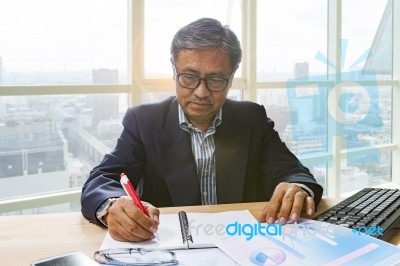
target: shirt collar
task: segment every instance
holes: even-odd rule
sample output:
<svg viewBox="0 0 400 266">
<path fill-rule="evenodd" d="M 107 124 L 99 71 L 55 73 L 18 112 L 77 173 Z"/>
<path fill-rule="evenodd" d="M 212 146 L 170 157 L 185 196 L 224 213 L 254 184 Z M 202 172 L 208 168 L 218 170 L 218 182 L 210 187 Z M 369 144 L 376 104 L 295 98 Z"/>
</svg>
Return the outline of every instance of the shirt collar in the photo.
<svg viewBox="0 0 400 266">
<path fill-rule="evenodd" d="M 187 118 L 181 106 L 178 103 L 178 109 L 179 123 L 181 128 L 189 132 L 192 130 L 196 129 L 196 127 L 192 125 L 188 119 Z M 215 116 L 213 121 L 209 128 L 209 130 L 212 129 L 214 129 L 222 123 L 222 109 L 223 108 L 219 109 Z"/>
</svg>

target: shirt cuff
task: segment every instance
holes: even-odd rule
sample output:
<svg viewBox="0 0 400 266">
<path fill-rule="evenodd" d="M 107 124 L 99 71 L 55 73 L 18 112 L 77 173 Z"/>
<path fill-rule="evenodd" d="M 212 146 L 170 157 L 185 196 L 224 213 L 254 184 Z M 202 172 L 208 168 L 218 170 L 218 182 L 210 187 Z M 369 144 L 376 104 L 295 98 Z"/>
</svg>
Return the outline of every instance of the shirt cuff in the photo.
<svg viewBox="0 0 400 266">
<path fill-rule="evenodd" d="M 314 200 L 314 193 L 307 185 L 299 183 L 293 183 L 291 184 L 295 184 L 299 186 L 309 194 L 309 196 L 313 198 Z"/>
</svg>

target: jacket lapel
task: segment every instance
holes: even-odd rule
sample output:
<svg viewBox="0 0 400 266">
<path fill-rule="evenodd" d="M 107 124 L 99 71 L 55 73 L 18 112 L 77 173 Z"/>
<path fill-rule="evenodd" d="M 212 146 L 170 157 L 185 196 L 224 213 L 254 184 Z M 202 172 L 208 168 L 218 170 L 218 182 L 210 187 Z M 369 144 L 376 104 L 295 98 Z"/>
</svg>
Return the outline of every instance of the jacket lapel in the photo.
<svg viewBox="0 0 400 266">
<path fill-rule="evenodd" d="M 222 124 L 217 128 L 215 140 L 216 144 L 216 165 L 217 187 L 217 197 L 218 203 L 228 203 L 241 202 L 243 198 L 243 194 L 246 172 L 247 161 L 249 149 L 250 133 L 249 129 L 244 128 L 240 126 L 232 113 L 229 109 L 229 101 L 228 99 L 224 106 L 223 111 Z"/>
<path fill-rule="evenodd" d="M 200 188 L 197 176 L 196 167 L 191 147 L 190 137 L 187 132 L 180 128 L 178 114 L 178 104 L 176 99 L 174 99 L 170 106 L 163 134 L 161 135 L 155 133 L 154 136 L 156 144 L 158 156 L 161 163 L 167 186 L 170 192 L 170 195 L 175 206 L 193 205 L 197 205 L 201 204 L 200 195 Z"/>
<path fill-rule="evenodd" d="M 162 135 L 154 134 L 158 154 L 161 163 L 167 186 L 170 192 L 170 195 L 175 206 L 193 205 L 201 205 L 200 187 L 197 175 L 196 167 L 192 152 L 190 136 L 179 126 L 178 109 L 177 99 L 173 100 L 169 109 L 165 128 Z M 239 125 L 235 117 L 229 110 L 229 100 L 227 100 L 223 110 L 222 124 L 217 127 L 215 138 L 216 151 L 215 152 L 216 164 L 217 198 L 218 203 L 228 203 L 241 202 L 243 198 L 243 193 L 246 174 L 246 170 L 249 147 L 250 133 L 249 129 L 244 128 Z"/>
</svg>

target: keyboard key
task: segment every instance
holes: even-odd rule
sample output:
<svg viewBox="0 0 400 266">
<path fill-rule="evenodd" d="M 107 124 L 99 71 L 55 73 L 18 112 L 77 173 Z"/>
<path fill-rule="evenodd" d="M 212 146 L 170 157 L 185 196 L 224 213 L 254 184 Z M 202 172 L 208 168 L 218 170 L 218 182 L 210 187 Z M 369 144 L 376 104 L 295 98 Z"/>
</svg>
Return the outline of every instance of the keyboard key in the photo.
<svg viewBox="0 0 400 266">
<path fill-rule="evenodd" d="M 346 214 L 353 216 L 357 215 L 360 210 L 359 210 L 354 209 L 350 211 Z"/>
<path fill-rule="evenodd" d="M 367 215 L 370 217 L 375 217 L 379 215 L 382 211 L 383 210 L 376 210 L 376 209 L 372 211 Z"/>
<path fill-rule="evenodd" d="M 361 222 L 361 221 L 356 224 L 356 225 L 360 227 L 363 226 L 367 225 L 366 224 L 365 222 Z"/>
<path fill-rule="evenodd" d="M 325 222 L 333 224 L 337 224 L 335 223 L 339 220 L 335 219 L 329 219 Z"/>
<path fill-rule="evenodd" d="M 357 222 L 350 221 L 346 221 L 346 225 L 347 223 L 349 227 L 355 225 L 356 223 Z"/>
<path fill-rule="evenodd" d="M 338 225 L 345 227 L 350 227 L 350 225 L 346 223 L 341 223 Z"/>
<path fill-rule="evenodd" d="M 360 215 L 365 215 L 365 216 L 371 212 L 373 210 L 369 208 L 366 208 L 362 210 L 357 214 Z"/>
<path fill-rule="evenodd" d="M 344 208 L 337 213 L 341 214 L 346 214 L 354 208 L 352 207 L 346 207 Z"/>
</svg>

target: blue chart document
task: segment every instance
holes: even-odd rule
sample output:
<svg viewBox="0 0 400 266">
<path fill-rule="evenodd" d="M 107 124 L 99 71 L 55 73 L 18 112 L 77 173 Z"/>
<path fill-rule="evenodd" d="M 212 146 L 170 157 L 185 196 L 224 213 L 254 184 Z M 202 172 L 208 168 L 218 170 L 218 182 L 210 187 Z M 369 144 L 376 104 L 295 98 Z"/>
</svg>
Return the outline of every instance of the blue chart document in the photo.
<svg viewBox="0 0 400 266">
<path fill-rule="evenodd" d="M 225 236 L 214 236 L 212 241 L 222 250 L 242 265 L 330 265 L 334 266 L 341 265 L 380 265 L 384 266 L 393 265 L 400 265 L 400 248 L 385 242 L 350 229 L 326 223 L 310 220 L 301 220 L 300 222 L 283 226 L 277 224 L 267 227 L 267 224 L 261 224 L 254 220 L 252 227 L 250 223 L 245 224 L 241 223 L 237 223 L 229 225 L 228 232 Z"/>
</svg>

